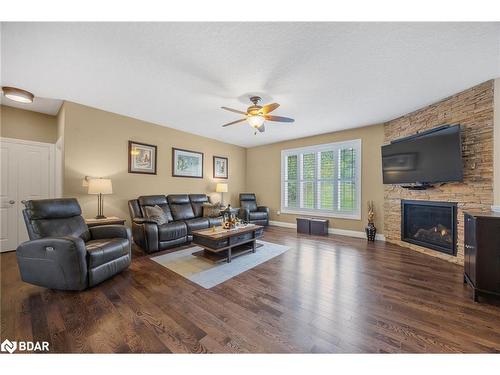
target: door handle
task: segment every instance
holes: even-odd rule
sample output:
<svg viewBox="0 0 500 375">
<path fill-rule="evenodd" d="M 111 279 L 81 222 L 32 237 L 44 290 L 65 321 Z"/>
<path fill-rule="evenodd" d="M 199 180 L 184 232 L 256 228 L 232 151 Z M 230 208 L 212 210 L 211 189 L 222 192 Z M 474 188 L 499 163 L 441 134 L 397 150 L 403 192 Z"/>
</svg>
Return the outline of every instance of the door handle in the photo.
<svg viewBox="0 0 500 375">
<path fill-rule="evenodd" d="M 12 205 L 16 203 L 15 202 L 14 200 L 9 200 L 9 202 L 8 203 Z"/>
</svg>

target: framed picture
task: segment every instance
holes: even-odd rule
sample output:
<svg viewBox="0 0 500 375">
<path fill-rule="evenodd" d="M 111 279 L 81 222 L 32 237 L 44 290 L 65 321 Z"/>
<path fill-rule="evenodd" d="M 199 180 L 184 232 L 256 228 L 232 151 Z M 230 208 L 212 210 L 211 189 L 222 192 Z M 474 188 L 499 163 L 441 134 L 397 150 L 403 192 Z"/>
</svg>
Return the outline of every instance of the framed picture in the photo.
<svg viewBox="0 0 500 375">
<path fill-rule="evenodd" d="M 213 156 L 213 177 L 215 178 L 228 179 L 228 157 Z"/>
<path fill-rule="evenodd" d="M 203 153 L 187 150 L 182 149 L 172 148 L 172 176 L 175 177 L 203 178 L 203 163 L 204 157 Z"/>
<path fill-rule="evenodd" d="M 153 145 L 145 144 L 132 141 L 128 141 L 128 172 L 131 173 L 152 174 L 156 175 L 157 171 L 157 146 Z"/>
</svg>

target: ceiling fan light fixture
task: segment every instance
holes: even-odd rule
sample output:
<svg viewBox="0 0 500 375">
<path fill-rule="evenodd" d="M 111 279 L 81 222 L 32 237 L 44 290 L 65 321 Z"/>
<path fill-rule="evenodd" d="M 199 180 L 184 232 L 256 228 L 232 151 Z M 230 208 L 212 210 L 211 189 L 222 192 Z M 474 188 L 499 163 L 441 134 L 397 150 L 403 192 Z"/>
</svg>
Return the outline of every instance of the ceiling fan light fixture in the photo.
<svg viewBox="0 0 500 375">
<path fill-rule="evenodd" d="M 250 125 L 251 126 L 256 129 L 262 126 L 265 120 L 265 119 L 263 116 L 259 115 L 251 115 L 247 117 L 247 120 Z"/>
<path fill-rule="evenodd" d="M 22 103 L 32 103 L 34 98 L 34 95 L 28 91 L 13 87 L 3 86 L 2 90 L 5 96 L 6 97 L 14 101 Z"/>
</svg>

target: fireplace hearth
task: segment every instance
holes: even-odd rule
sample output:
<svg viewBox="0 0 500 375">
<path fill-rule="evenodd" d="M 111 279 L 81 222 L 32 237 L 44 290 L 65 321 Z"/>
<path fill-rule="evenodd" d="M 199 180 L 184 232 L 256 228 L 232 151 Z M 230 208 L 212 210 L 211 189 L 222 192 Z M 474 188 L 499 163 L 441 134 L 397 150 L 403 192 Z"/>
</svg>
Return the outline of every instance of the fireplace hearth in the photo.
<svg viewBox="0 0 500 375">
<path fill-rule="evenodd" d="M 419 201 L 411 200 L 401 200 L 401 240 L 407 242 L 435 250 L 451 255 L 456 255 L 456 220 L 457 204 L 448 202 Z"/>
</svg>

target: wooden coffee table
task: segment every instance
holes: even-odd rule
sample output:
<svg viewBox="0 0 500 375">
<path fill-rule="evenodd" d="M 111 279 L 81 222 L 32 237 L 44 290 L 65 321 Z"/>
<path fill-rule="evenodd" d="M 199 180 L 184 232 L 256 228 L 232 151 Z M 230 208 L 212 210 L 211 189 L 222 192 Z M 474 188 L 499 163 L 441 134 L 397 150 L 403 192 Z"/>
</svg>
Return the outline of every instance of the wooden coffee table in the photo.
<svg viewBox="0 0 500 375">
<path fill-rule="evenodd" d="M 192 243 L 201 247 L 205 250 L 193 253 L 193 255 L 202 257 L 218 263 L 224 261 L 230 263 L 233 258 L 250 252 L 255 252 L 257 247 L 256 240 L 263 236 L 263 226 L 249 224 L 244 227 L 228 230 L 216 226 L 216 232 L 212 228 L 200 230 L 192 232 L 193 238 Z"/>
</svg>

